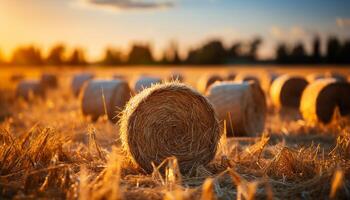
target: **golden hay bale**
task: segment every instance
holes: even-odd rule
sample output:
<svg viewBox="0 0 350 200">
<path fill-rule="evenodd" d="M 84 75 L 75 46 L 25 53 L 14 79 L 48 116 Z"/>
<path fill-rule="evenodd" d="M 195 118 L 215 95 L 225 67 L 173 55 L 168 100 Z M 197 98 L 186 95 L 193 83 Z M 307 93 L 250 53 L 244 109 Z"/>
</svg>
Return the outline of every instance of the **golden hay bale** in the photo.
<svg viewBox="0 0 350 200">
<path fill-rule="evenodd" d="M 116 79 L 125 80 L 128 78 L 124 75 L 118 74 L 114 74 L 116 75 L 113 75 L 113 79 Z"/>
<path fill-rule="evenodd" d="M 204 94 L 211 85 L 218 81 L 219 82 L 223 81 L 223 79 L 220 75 L 216 74 L 206 74 L 202 76 L 201 76 L 198 81 L 197 85 L 197 89 L 202 93 Z"/>
<path fill-rule="evenodd" d="M 16 97 L 18 98 L 22 98 L 27 101 L 34 97 L 39 97 L 44 98 L 45 96 L 45 89 L 42 85 L 40 81 L 36 80 L 24 80 L 20 82 L 19 82 L 16 89 Z"/>
<path fill-rule="evenodd" d="M 162 81 L 162 79 L 158 77 L 150 76 L 140 76 L 136 81 L 134 85 L 134 89 L 135 93 L 139 93 L 140 92 L 146 88 L 148 88 L 155 84 L 163 82 Z"/>
<path fill-rule="evenodd" d="M 184 82 L 184 75 L 182 73 L 176 72 L 172 72 L 174 73 L 171 73 L 167 79 L 169 81 L 175 81 Z"/>
<path fill-rule="evenodd" d="M 345 82 L 347 81 L 345 76 L 342 75 L 338 73 L 332 72 L 327 72 L 323 73 L 317 73 L 309 74 L 306 78 L 310 83 L 318 80 L 323 79 L 333 78 L 339 81 L 345 81 Z"/>
<path fill-rule="evenodd" d="M 40 80 L 42 85 L 44 86 L 42 87 L 49 88 L 57 88 L 58 84 L 58 80 L 56 75 L 54 74 L 49 73 L 45 73 L 41 75 L 41 80 Z"/>
<path fill-rule="evenodd" d="M 260 79 L 256 76 L 251 74 L 241 73 L 240 73 L 235 77 L 235 81 L 253 81 L 260 85 L 261 83 L 260 84 Z"/>
<path fill-rule="evenodd" d="M 265 97 L 265 94 L 257 83 L 252 81 L 248 82 L 224 82 L 213 84 L 209 89 L 207 95 L 209 100 L 212 104 L 222 124 L 222 126 L 226 120 L 226 130 L 228 136 L 256 136 L 261 134 L 264 131 L 267 108 Z"/>
<path fill-rule="evenodd" d="M 309 84 L 303 93 L 301 100 L 300 110 L 304 119 L 309 122 L 315 123 L 316 122 L 329 123 L 331 120 L 336 107 L 338 107 L 341 115 L 342 116 L 350 115 L 350 83 L 346 82 L 337 81 L 336 79 L 322 79 Z"/>
<path fill-rule="evenodd" d="M 89 73 L 80 73 L 82 74 L 78 74 L 73 77 L 72 83 L 71 85 L 74 96 L 79 96 L 80 92 L 81 91 L 84 84 L 86 82 L 92 79 L 93 79 L 94 75 Z"/>
<path fill-rule="evenodd" d="M 98 117 L 102 116 L 106 113 L 110 120 L 116 122 L 117 120 L 117 115 L 124 107 L 126 103 L 129 99 L 131 95 L 131 91 L 129 87 L 128 83 L 122 80 L 93 80 L 88 82 L 84 89 L 81 103 L 82 113 L 87 116 L 90 116 L 94 121 L 98 119 Z"/>
<path fill-rule="evenodd" d="M 153 170 L 151 163 L 158 165 L 165 159 L 174 155 L 178 160 L 181 172 L 188 172 L 200 165 L 204 165 L 208 163 L 214 158 L 219 140 L 221 135 L 218 121 L 215 115 L 213 108 L 206 98 L 196 91 L 181 83 L 173 82 L 171 83 L 158 84 L 144 90 L 132 98 L 128 103 L 122 114 L 120 122 L 120 128 L 121 140 L 124 148 L 131 158 L 136 163 L 149 173 Z"/>
<path fill-rule="evenodd" d="M 297 76 L 293 76 L 286 74 L 277 78 L 272 84 L 270 90 L 270 95 L 272 103 L 275 107 L 280 108 L 299 108 L 301 95 L 308 84 L 307 80 L 305 78 Z"/>
</svg>

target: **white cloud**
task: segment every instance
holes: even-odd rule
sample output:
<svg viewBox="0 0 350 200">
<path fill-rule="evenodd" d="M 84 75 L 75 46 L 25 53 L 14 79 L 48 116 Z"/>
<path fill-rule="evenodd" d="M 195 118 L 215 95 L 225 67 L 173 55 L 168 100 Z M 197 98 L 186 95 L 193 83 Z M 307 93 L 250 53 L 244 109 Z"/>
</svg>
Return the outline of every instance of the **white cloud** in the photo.
<svg viewBox="0 0 350 200">
<path fill-rule="evenodd" d="M 170 8 L 175 6 L 175 4 L 174 0 L 122 0 L 78 0 L 80 4 L 81 3 L 85 5 L 101 8 L 107 9 L 118 10 L 146 10 L 163 9 Z"/>
<path fill-rule="evenodd" d="M 350 27 L 350 18 L 337 18 L 336 21 L 336 25 L 340 28 L 345 28 Z"/>
</svg>

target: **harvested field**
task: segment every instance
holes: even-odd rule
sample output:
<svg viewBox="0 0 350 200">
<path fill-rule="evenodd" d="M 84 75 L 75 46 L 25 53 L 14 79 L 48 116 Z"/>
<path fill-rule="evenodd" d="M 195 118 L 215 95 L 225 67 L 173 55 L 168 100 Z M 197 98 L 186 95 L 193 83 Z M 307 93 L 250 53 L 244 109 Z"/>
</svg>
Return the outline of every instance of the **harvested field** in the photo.
<svg viewBox="0 0 350 200">
<path fill-rule="evenodd" d="M 143 73 L 144 68 L 138 67 L 72 69 L 68 67 L 62 69 L 26 67 L 13 69 L 4 67 L 0 69 L 1 94 L 0 99 L 0 199 L 175 199 L 350 199 L 350 116 L 342 116 L 336 108 L 329 124 L 315 123 L 311 124 L 304 120 L 297 109 L 292 109 L 282 113 L 269 106 L 266 118 L 265 128 L 261 136 L 253 137 L 226 137 L 227 130 L 223 129 L 214 159 L 210 163 L 196 164 L 194 169 L 182 171 L 180 162 L 174 157 L 165 158 L 163 162 L 147 163 L 153 168 L 145 170 L 130 159 L 129 154 L 123 151 L 119 127 L 106 118 L 101 117 L 96 121 L 92 121 L 83 116 L 81 109 L 81 101 L 72 90 L 72 78 L 81 71 L 92 73 L 97 79 L 110 78 L 116 75 L 124 76 L 131 89 L 134 79 Z M 345 75 L 350 75 L 350 69 L 325 67 L 320 69 L 304 67 L 278 68 L 273 66 L 264 68 L 248 67 L 212 67 L 205 68 L 184 67 L 170 68 L 157 67 L 147 68 L 147 74 L 161 77 L 165 80 L 173 72 L 181 73 L 185 77 L 184 83 L 189 86 L 195 88 L 200 77 L 204 74 L 218 74 L 225 78 L 231 73 L 253 73 L 257 76 L 262 76 L 269 70 L 282 74 L 296 71 L 300 75 L 305 76 L 312 73 L 321 73 L 331 69 Z M 57 75 L 57 88 L 51 88 L 46 91 L 46 98 L 34 98 L 29 101 L 14 98 L 17 82 L 11 80 L 12 75 L 22 73 L 26 79 L 38 79 L 46 70 Z M 191 123 L 203 126 L 201 120 L 178 119 L 174 116 L 171 120 L 186 120 L 189 128 Z M 170 126 L 164 117 L 159 120 L 152 119 L 153 124 Z M 179 137 L 181 131 L 177 130 L 173 137 Z M 265 92 L 266 100 L 270 101 L 269 93 Z M 166 145 L 171 145 L 173 141 L 167 141 Z M 170 151 L 171 147 L 161 147 Z M 163 129 L 169 131 L 169 127 Z"/>
</svg>

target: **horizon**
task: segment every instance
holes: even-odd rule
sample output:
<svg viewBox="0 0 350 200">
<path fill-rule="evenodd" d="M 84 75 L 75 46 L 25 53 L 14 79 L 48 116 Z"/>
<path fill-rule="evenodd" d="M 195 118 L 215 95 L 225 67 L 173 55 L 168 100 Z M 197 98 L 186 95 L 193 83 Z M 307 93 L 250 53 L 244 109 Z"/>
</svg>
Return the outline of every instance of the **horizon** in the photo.
<svg viewBox="0 0 350 200">
<path fill-rule="evenodd" d="M 322 49 L 324 49 L 324 41 L 329 35 L 334 35 L 342 39 L 350 38 L 350 16 L 347 12 L 350 8 L 350 2 L 344 1 L 319 1 L 311 0 L 306 2 L 299 0 L 291 2 L 279 2 L 275 0 L 240 2 L 231 2 L 227 0 L 207 0 L 203 1 L 191 0 L 138 1 L 128 0 L 72 0 L 52 1 L 36 0 L 32 2 L 24 2 L 18 3 L 7 0 L 0 0 L 1 5 L 0 12 L 0 51 L 7 60 L 11 54 L 18 46 L 33 44 L 43 49 L 45 55 L 54 44 L 63 43 L 70 47 L 80 47 L 86 50 L 88 61 L 95 61 L 101 58 L 106 47 L 115 47 L 120 49 L 124 52 L 128 51 L 131 44 L 138 43 L 149 43 L 152 47 L 155 58 L 159 59 L 163 51 L 171 41 L 177 41 L 181 57 L 185 56 L 189 49 L 197 47 L 204 42 L 214 38 L 221 39 L 226 47 L 237 41 L 248 41 L 257 36 L 261 37 L 264 41 L 258 53 L 260 59 L 273 57 L 275 47 L 281 40 L 290 43 L 303 42 L 308 53 L 311 48 L 311 42 L 314 36 L 318 35 L 323 42 Z"/>
</svg>

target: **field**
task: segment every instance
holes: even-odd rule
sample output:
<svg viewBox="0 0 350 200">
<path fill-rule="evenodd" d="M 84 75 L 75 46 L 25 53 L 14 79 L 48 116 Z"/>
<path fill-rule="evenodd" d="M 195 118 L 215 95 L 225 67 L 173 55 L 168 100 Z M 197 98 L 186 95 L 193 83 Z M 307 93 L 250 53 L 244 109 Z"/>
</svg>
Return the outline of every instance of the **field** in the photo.
<svg viewBox="0 0 350 200">
<path fill-rule="evenodd" d="M 333 122 L 328 125 L 311 125 L 302 120 L 297 110 L 291 110 L 286 113 L 281 113 L 270 107 L 264 133 L 262 137 L 221 138 L 218 150 L 214 160 L 206 166 L 201 166 L 187 174 L 181 174 L 175 158 L 165 160 L 163 166 L 155 166 L 153 173 L 149 174 L 133 164 L 122 150 L 119 135 L 119 126 L 102 117 L 95 123 L 84 117 L 81 112 L 79 99 L 73 96 L 70 86 L 72 76 L 83 69 L 60 68 L 0 68 L 0 105 L 0 199 L 169 199 L 346 199 L 350 199 L 350 121 L 346 118 L 341 118 L 335 113 Z M 251 73 L 263 78 L 270 71 L 305 75 L 313 72 L 336 71 L 344 75 L 350 75 L 350 69 L 325 66 L 319 68 L 295 67 L 278 68 L 274 66 L 266 67 L 208 67 L 204 68 L 184 67 L 164 68 L 120 67 L 122 68 L 97 67 L 85 69 L 104 79 L 118 74 L 126 76 L 131 86 L 135 77 L 140 74 L 156 74 L 165 78 L 172 72 L 180 72 L 184 74 L 186 84 L 196 87 L 196 82 L 201 75 L 207 73 L 217 73 L 225 76 L 229 71 Z M 38 99 L 29 103 L 21 99 L 15 99 L 13 95 L 16 82 L 10 81 L 10 75 L 20 73 L 28 77 L 38 77 L 43 71 L 56 72 L 59 77 L 59 88 L 50 91 L 45 100 Z"/>
</svg>

